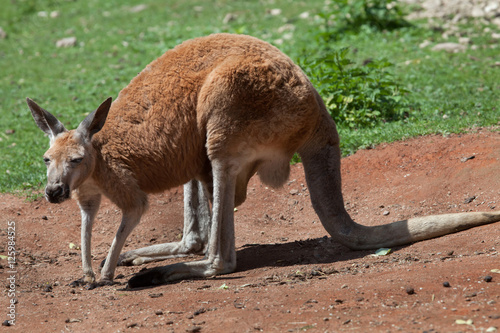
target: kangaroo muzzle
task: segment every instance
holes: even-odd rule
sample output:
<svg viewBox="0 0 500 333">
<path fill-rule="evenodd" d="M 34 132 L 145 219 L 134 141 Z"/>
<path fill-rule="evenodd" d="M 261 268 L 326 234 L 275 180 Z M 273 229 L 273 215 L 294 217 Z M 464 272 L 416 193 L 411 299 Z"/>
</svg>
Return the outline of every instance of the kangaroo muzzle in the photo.
<svg viewBox="0 0 500 333">
<path fill-rule="evenodd" d="M 70 197 L 70 190 L 68 185 L 64 184 L 56 184 L 52 185 L 47 185 L 46 189 L 45 190 L 45 198 L 51 203 L 60 203 L 64 201 Z"/>
</svg>

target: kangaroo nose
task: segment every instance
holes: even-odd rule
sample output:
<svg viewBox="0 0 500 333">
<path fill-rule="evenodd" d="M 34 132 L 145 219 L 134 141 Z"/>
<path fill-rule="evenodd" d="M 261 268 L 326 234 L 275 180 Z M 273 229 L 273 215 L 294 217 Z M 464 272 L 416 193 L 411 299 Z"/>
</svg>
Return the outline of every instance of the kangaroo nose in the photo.
<svg viewBox="0 0 500 333">
<path fill-rule="evenodd" d="M 62 184 L 61 185 L 49 186 L 46 187 L 45 192 L 47 200 L 52 203 L 59 203 L 63 201 L 69 197 L 69 189 L 65 189 L 67 188 Z"/>
<path fill-rule="evenodd" d="M 46 194 L 51 197 L 55 198 L 61 196 L 63 193 L 63 188 L 60 186 L 59 186 L 55 188 L 47 188 L 46 190 Z"/>
</svg>

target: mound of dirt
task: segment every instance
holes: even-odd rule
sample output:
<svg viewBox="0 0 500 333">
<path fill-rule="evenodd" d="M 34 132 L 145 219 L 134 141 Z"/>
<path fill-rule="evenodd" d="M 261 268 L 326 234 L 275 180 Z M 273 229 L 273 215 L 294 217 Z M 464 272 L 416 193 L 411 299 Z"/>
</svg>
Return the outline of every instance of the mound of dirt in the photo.
<svg viewBox="0 0 500 333">
<path fill-rule="evenodd" d="M 126 281 L 143 267 L 118 267 L 117 285 L 89 290 L 68 285 L 82 274 L 79 247 L 80 228 L 79 211 L 74 201 L 53 206 L 42 199 L 31 203 L 10 195 L 0 195 L 1 231 L 0 235 L 1 255 L 7 255 L 8 226 L 15 225 L 16 266 L 9 267 L 7 260 L 2 258 L 0 271 L 7 286 L 2 298 L 3 320 L 8 319 L 10 300 L 15 300 L 15 325 L 2 329 L 23 332 L 48 331 L 80 332 L 101 331 L 111 332 L 160 330 L 167 332 L 271 332 L 359 330 L 365 332 L 396 331 L 483 331 L 500 326 L 500 274 L 491 271 L 500 268 L 500 236 L 498 223 L 395 249 L 385 256 L 373 256 L 374 251 L 352 251 L 331 241 L 312 209 L 302 165 L 293 166 L 290 180 L 282 189 L 274 190 L 263 186 L 256 177 L 249 183 L 248 200 L 236 211 L 238 269 L 235 273 L 208 279 L 191 280 L 140 290 L 125 290 Z M 422 137 L 362 151 L 342 160 L 343 185 L 346 207 L 357 222 L 368 225 L 382 224 L 413 216 L 466 211 L 500 210 L 500 133 L 480 129 L 476 134 Z M 151 208 L 128 240 L 125 250 L 180 239 L 182 230 L 182 188 L 175 188 L 163 194 L 150 197 Z M 93 241 L 94 269 L 104 259 L 120 220 L 120 212 L 105 199 L 95 223 Z M 150 267 L 197 258 L 180 258 L 145 266 Z"/>
</svg>

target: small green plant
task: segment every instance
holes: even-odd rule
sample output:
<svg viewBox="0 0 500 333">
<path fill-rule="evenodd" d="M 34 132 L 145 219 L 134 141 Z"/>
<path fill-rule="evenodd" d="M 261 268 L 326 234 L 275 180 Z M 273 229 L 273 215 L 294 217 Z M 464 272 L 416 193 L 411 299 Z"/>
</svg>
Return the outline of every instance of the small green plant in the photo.
<svg viewBox="0 0 500 333">
<path fill-rule="evenodd" d="M 333 2 L 330 10 L 317 14 L 323 20 L 323 31 L 319 36 L 325 41 L 337 40 L 347 33 L 352 33 L 359 34 L 364 27 L 375 31 L 392 30 L 410 26 L 409 22 L 404 19 L 405 13 L 395 0 L 338 0 Z"/>
<path fill-rule="evenodd" d="M 347 58 L 349 48 L 344 48 L 337 51 L 331 51 L 311 61 L 301 59 L 300 64 L 322 97 L 333 119 L 341 126 L 346 126 L 350 128 L 360 128 L 374 126 L 381 121 L 389 121 L 402 119 L 407 115 L 410 109 L 406 95 L 409 91 L 397 83 L 386 69 L 393 65 L 386 60 L 368 60 L 361 66 L 355 66 L 354 62 Z"/>
</svg>

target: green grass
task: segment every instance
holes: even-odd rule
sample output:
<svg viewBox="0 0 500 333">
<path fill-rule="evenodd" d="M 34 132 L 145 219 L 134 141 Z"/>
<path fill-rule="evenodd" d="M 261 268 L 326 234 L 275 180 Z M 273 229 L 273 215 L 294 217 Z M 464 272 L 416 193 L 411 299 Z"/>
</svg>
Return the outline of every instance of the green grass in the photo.
<svg viewBox="0 0 500 333">
<path fill-rule="evenodd" d="M 482 33 L 484 26 L 471 23 L 462 28 L 479 49 L 455 54 L 430 52 L 430 47 L 421 49 L 417 46 L 427 38 L 435 43 L 443 41 L 441 34 L 428 28 L 425 22 L 389 31 L 361 27 L 360 32 L 341 34 L 328 43 L 319 36 L 325 29 L 324 22 L 316 14 L 328 12 L 324 0 L 302 1 L 175 1 L 153 0 L 137 1 L 0 0 L 0 25 L 8 34 L 7 39 L 0 39 L 0 192 L 30 191 L 42 187 L 45 177 L 45 167 L 40 157 L 48 147 L 48 140 L 34 124 L 25 102 L 26 96 L 34 99 L 42 106 L 58 116 L 69 129 L 77 126 L 84 116 L 108 96 L 115 96 L 141 70 L 150 62 L 169 49 L 186 39 L 218 32 L 229 32 L 250 34 L 273 43 L 295 60 L 316 58 L 321 52 L 349 47 L 349 58 L 359 65 L 368 58 L 385 58 L 395 65 L 390 69 L 394 80 L 412 91 L 407 96 L 413 110 L 404 118 L 391 122 L 381 122 L 367 128 L 350 129 L 339 124 L 344 153 L 351 153 L 360 148 L 422 134 L 458 132 L 473 126 L 487 126 L 498 124 L 500 112 L 500 68 L 492 65 L 499 60 L 498 49 L 491 49 L 492 39 Z M 56 40 L 69 36 L 77 37 L 77 46 L 69 48 L 55 48 Z M 130 12 L 130 8 L 145 3 L 146 9 L 136 13 Z M 222 22 L 228 13 L 237 15 L 235 19 L 227 23 Z M 281 14 L 272 16 L 270 9 L 281 8 Z M 54 10 L 60 14 L 54 18 L 49 17 Z M 306 19 L 300 16 L 305 12 L 310 13 Z M 45 11 L 48 17 L 40 16 L 40 11 Z"/>
</svg>

